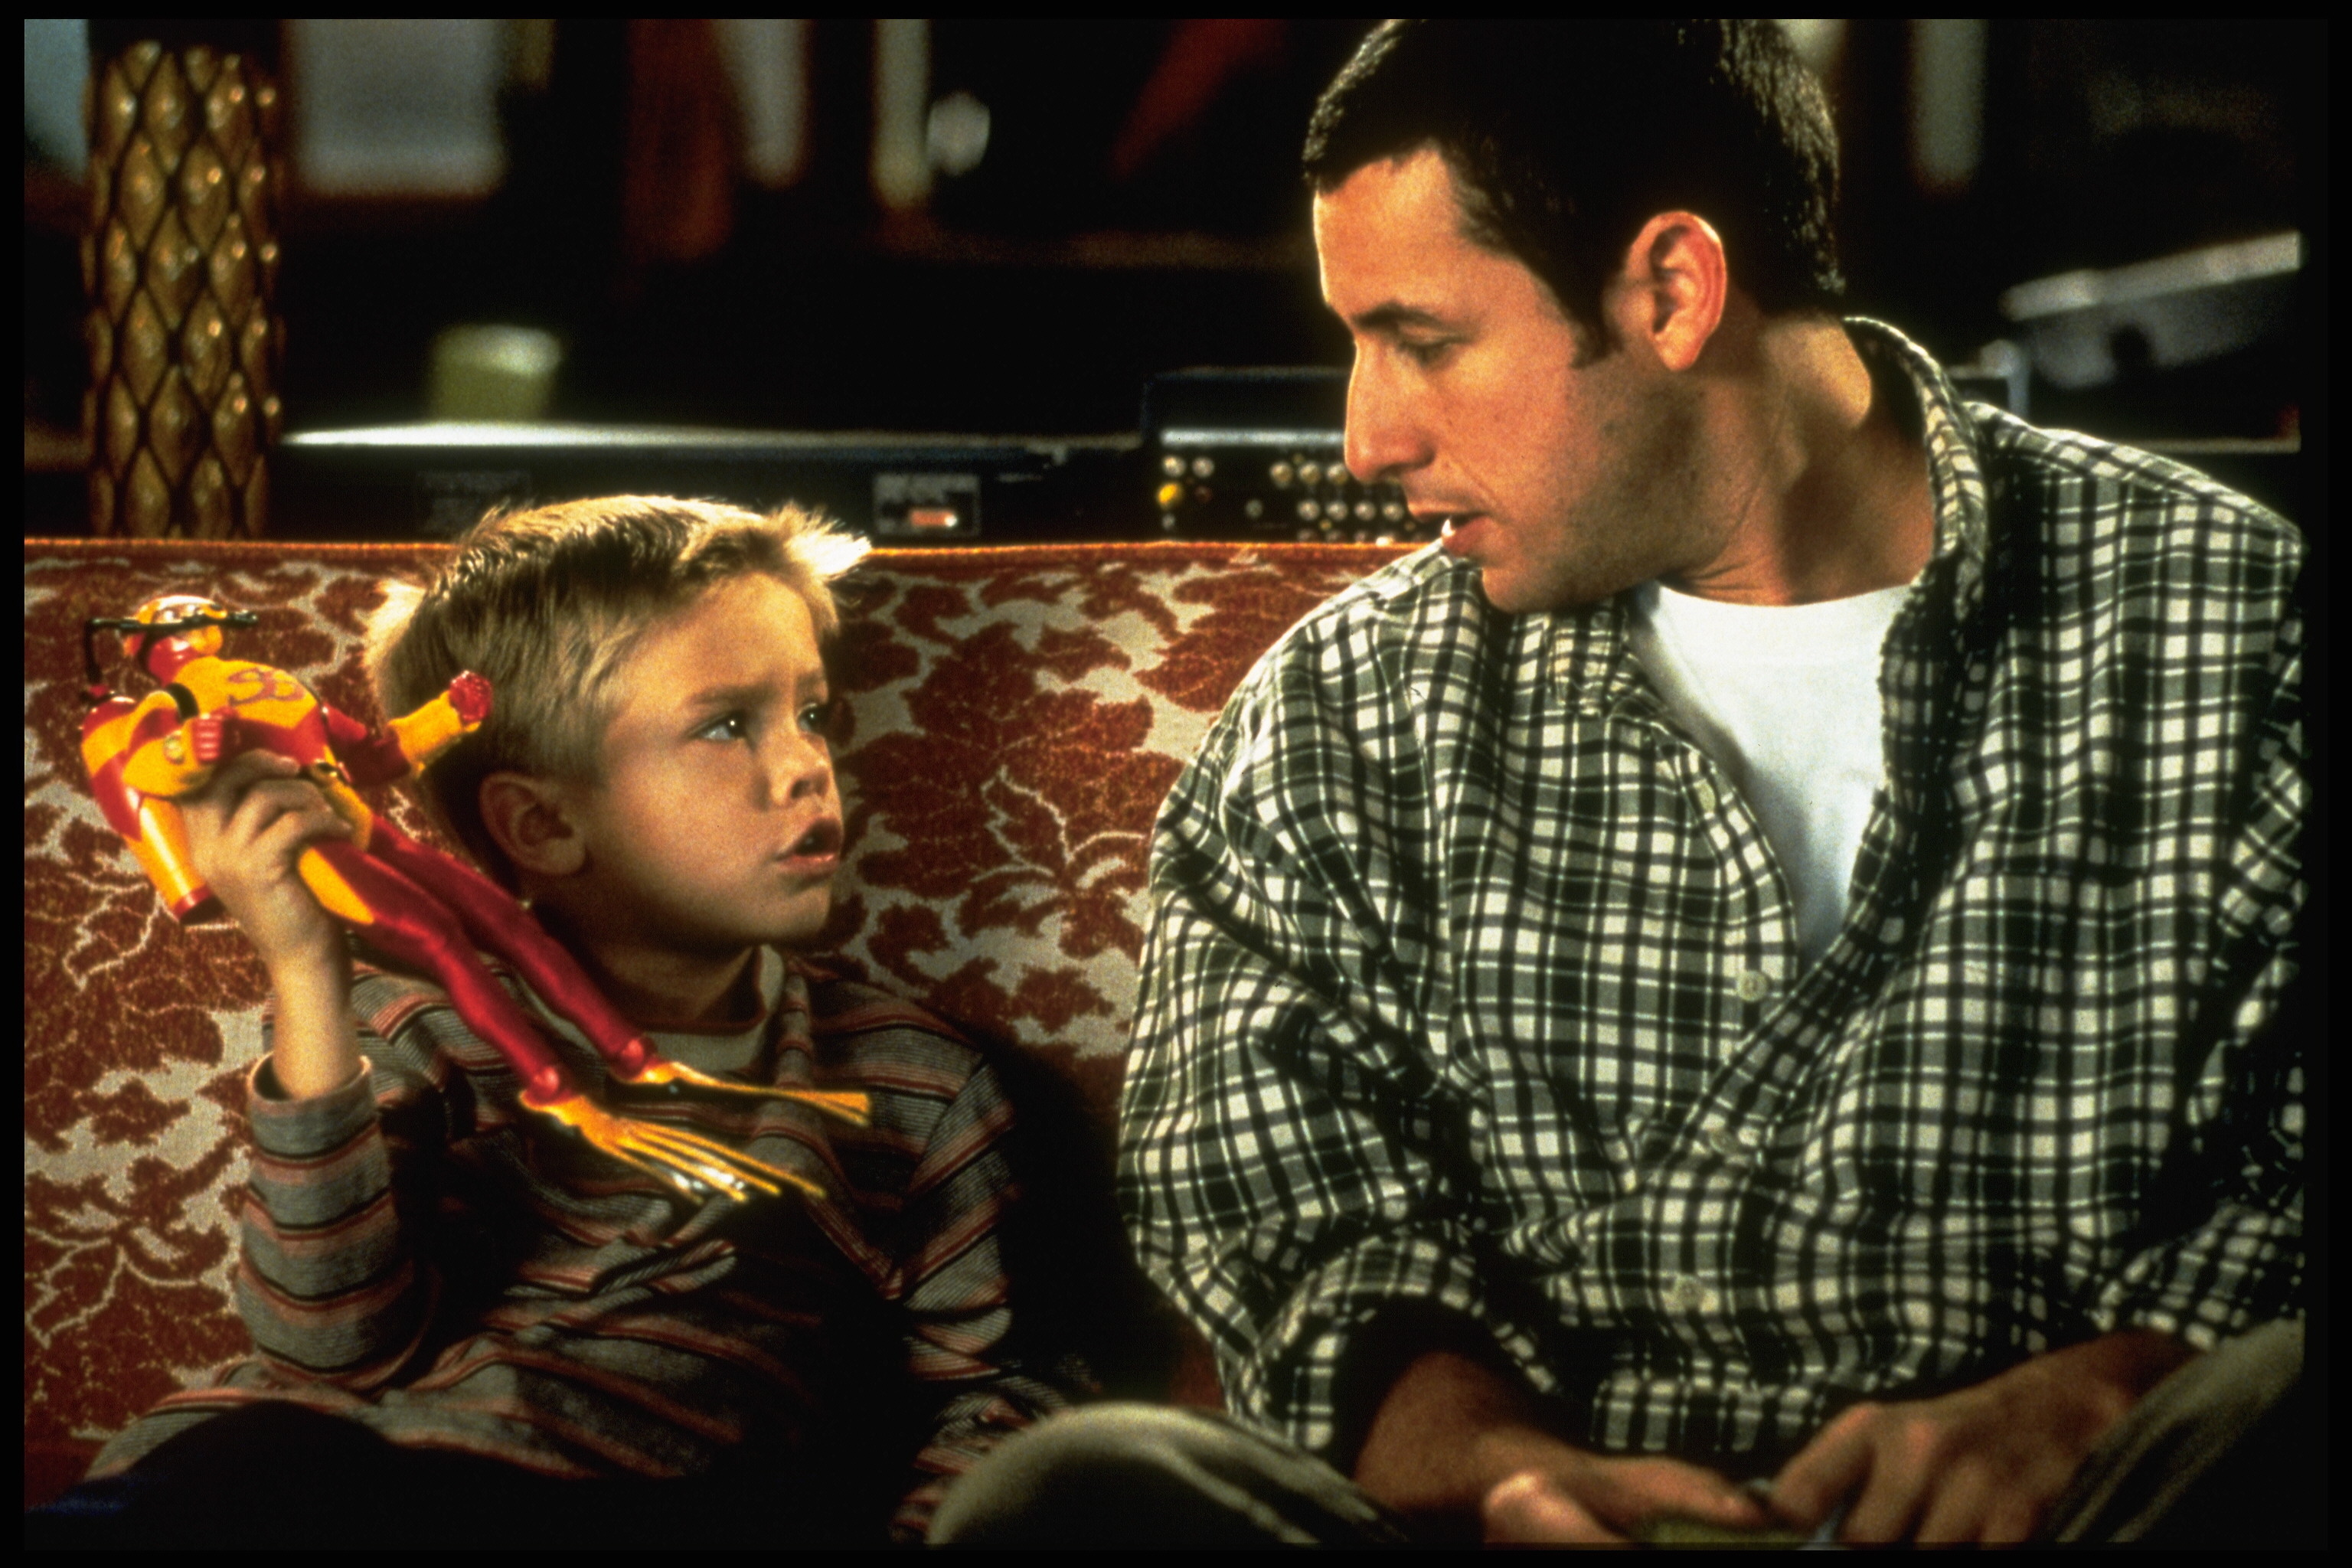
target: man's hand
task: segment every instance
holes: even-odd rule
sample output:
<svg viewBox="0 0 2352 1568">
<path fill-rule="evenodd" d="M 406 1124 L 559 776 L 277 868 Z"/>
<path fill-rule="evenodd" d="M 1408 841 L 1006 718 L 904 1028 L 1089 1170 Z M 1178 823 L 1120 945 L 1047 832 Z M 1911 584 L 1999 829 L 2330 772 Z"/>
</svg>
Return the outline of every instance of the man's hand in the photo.
<svg viewBox="0 0 2352 1568">
<path fill-rule="evenodd" d="M 2141 1394 L 2196 1352 L 2180 1342 L 2151 1331 L 2126 1331 L 2030 1360 L 1981 1384 L 1939 1397 L 1905 1403 L 1856 1405 L 1828 1425 L 1776 1478 L 1770 1500 L 1775 1512 L 1810 1531 L 1843 1502 L 1848 1507 L 1840 1539 L 1853 1543 L 2015 1544 L 2031 1539 L 2083 1461 Z"/>
<path fill-rule="evenodd" d="M 1622 1542 L 1660 1518 L 1692 1519 L 1731 1530 L 1759 1529 L 1773 1522 L 1758 1502 L 1720 1475 L 1664 1458 L 1607 1458 L 1573 1447 L 1545 1429 L 1542 1407 L 1524 1383 L 1496 1363 L 1468 1337 L 1433 1331 L 1432 1338 L 1449 1338 L 1460 1348 L 1428 1350 L 1408 1360 L 1374 1414 L 1355 1466 L 1355 1479 L 1364 1490 L 1432 1534 L 1517 1542 Z"/>
<path fill-rule="evenodd" d="M 1604 1458 L 1556 1442 L 1549 1462 L 1517 1471 L 1487 1492 L 1480 1508 L 1484 1539 L 1490 1543 L 1625 1543 L 1664 1519 L 1690 1520 L 1734 1531 L 1763 1530 L 1774 1522 L 1755 1500 L 1717 1473 L 1666 1458 Z"/>
</svg>

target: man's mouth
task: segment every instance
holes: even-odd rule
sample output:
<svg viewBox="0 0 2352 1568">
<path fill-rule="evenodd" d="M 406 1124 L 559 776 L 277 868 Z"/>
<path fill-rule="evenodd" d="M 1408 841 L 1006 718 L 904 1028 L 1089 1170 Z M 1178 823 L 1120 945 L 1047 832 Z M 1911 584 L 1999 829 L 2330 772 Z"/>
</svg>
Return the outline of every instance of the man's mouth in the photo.
<svg viewBox="0 0 2352 1568">
<path fill-rule="evenodd" d="M 1484 514 L 1458 510 L 1433 509 L 1425 511 L 1417 510 L 1413 516 L 1425 527 L 1435 526 L 1442 543 L 1451 552 L 1460 554 L 1469 542 L 1468 532 Z"/>
</svg>

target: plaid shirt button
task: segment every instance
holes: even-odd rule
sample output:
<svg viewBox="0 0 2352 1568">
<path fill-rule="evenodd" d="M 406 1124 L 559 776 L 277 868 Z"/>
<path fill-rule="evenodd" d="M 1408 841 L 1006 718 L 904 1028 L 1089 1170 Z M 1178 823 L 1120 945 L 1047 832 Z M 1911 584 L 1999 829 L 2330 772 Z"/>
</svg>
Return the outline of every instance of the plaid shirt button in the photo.
<svg viewBox="0 0 2352 1568">
<path fill-rule="evenodd" d="M 1665 1304 L 1670 1310 L 1685 1312 L 1702 1311 L 1712 1306 L 1716 1297 L 1699 1279 L 1686 1275 L 1677 1275 L 1671 1279 L 1664 1294 Z"/>
</svg>

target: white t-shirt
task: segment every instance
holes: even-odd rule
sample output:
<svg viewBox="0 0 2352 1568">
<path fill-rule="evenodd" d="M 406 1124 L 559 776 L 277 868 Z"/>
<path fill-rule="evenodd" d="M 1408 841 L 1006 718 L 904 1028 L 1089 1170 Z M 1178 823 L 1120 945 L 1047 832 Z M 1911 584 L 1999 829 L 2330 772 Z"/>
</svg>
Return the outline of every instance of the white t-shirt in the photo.
<svg viewBox="0 0 2352 1568">
<path fill-rule="evenodd" d="M 1839 600 L 1796 606 L 1759 606 L 1705 600 L 1652 584 L 1637 590 L 1632 629 L 1633 649 L 1676 719 L 1727 774 L 1758 820 L 1794 897 L 1801 961 L 1810 966 L 1829 948 L 1844 919 L 1853 868 L 1884 768 L 1879 671 L 1883 643 L 1908 588 L 1903 585 Z"/>
</svg>

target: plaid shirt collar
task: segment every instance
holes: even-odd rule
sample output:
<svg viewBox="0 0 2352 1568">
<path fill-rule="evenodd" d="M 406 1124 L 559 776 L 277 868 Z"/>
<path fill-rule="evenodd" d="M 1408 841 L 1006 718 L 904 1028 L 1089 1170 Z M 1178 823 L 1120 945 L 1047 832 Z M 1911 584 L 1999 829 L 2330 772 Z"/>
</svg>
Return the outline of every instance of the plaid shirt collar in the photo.
<svg viewBox="0 0 2352 1568">
<path fill-rule="evenodd" d="M 1867 362 L 1897 370 L 1910 382 L 1916 404 L 1898 411 L 1920 439 L 1927 455 L 1936 533 L 1929 569 L 1922 574 L 1920 593 L 1948 593 L 1955 623 L 1971 621 L 1981 608 L 1990 536 L 1989 489 L 1973 422 L 1941 366 L 1921 348 L 1894 327 L 1865 318 L 1848 318 L 1848 331 Z M 1589 609 L 1552 615 L 1546 663 L 1559 689 L 1589 715 L 1625 712 L 1656 718 L 1664 710 L 1633 655 L 1629 637 L 1633 595 L 1626 592 Z"/>
</svg>

